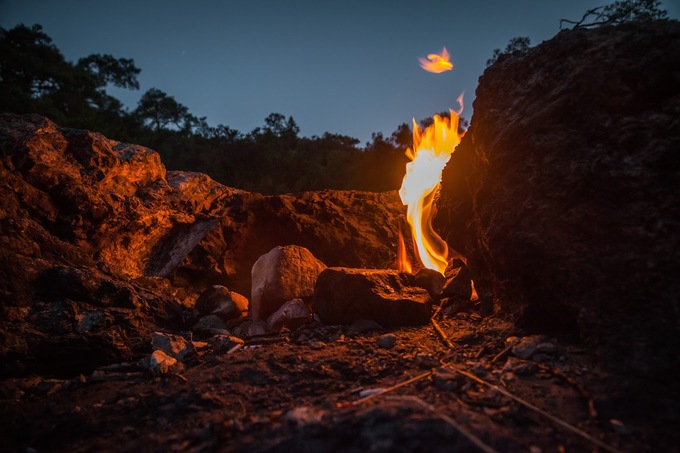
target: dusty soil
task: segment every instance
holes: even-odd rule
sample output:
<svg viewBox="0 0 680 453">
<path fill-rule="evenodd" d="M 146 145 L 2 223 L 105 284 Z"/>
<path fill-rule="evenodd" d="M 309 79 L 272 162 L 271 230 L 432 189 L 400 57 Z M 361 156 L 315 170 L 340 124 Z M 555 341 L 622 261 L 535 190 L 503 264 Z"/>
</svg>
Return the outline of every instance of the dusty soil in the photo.
<svg viewBox="0 0 680 453">
<path fill-rule="evenodd" d="M 472 311 L 441 317 L 438 324 L 451 343 L 451 348 L 432 326 L 358 333 L 346 326 L 323 326 L 314 322 L 277 336 L 250 338 L 237 352 L 216 354 L 207 348 L 186 362 L 184 372 L 155 376 L 134 363 L 99 369 L 90 375 L 66 380 L 39 378 L 3 380 L 0 422 L 0 451 L 301 451 L 391 452 L 404 451 L 673 451 L 678 444 L 673 421 L 677 396 L 667 389 L 651 387 L 647 399 L 656 402 L 657 411 L 650 415 L 634 396 L 627 407 L 610 399 L 599 401 L 597 394 L 614 395 L 623 382 L 594 368 L 582 344 L 573 338 L 543 338 L 544 348 L 525 361 L 507 348 L 507 337 L 519 334 L 510 323 Z M 508 397 L 505 391 L 560 419 L 554 420 Z M 390 350 L 377 345 L 383 335 L 394 335 L 396 343 Z M 475 381 L 474 376 L 498 388 Z"/>
</svg>

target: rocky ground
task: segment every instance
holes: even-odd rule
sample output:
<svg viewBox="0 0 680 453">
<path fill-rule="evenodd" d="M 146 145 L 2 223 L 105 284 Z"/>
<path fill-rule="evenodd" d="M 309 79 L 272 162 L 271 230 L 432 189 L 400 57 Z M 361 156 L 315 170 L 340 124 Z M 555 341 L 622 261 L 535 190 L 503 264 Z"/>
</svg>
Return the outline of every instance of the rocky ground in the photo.
<svg viewBox="0 0 680 453">
<path fill-rule="evenodd" d="M 591 361 L 584 345 L 574 338 L 524 337 L 513 346 L 507 339 L 518 333 L 511 323 L 471 310 L 442 316 L 438 324 L 451 343 L 451 348 L 432 326 L 372 331 L 376 326 L 366 322 L 349 326 L 322 326 L 315 322 L 283 334 L 247 339 L 238 350 L 215 353 L 209 347 L 184 360 L 184 367 L 158 376 L 135 364 L 110 365 L 69 380 L 27 377 L 2 381 L 1 425 L 3 451 L 369 451 L 380 452 L 403 451 L 674 451 L 678 440 L 671 421 L 652 413 L 636 413 L 637 407 L 619 413 L 608 406 L 609 395 L 600 391 L 621 377 L 609 375 Z M 660 397 L 650 388 L 649 398 Z"/>
</svg>

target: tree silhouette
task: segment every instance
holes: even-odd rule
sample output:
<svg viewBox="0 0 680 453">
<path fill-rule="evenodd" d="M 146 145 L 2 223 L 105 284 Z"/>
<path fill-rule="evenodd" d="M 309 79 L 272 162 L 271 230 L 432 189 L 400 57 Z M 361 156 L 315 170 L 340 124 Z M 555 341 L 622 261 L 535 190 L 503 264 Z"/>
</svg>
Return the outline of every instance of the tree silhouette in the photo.
<svg viewBox="0 0 680 453">
<path fill-rule="evenodd" d="M 488 67 L 495 63 L 501 55 L 508 55 L 516 53 L 523 53 L 527 52 L 530 48 L 530 38 L 526 37 L 515 37 L 511 38 L 503 51 L 499 49 L 494 49 L 492 56 L 486 61 L 486 66 Z"/>
<path fill-rule="evenodd" d="M 134 115 L 142 121 L 142 123 L 151 127 L 153 131 L 159 131 L 173 126 L 177 129 L 182 129 L 190 126 L 195 117 L 189 114 L 188 108 L 175 100 L 173 97 L 156 88 L 151 88 L 143 94 L 138 103 L 137 108 L 133 111 Z"/>
<path fill-rule="evenodd" d="M 667 18 L 667 12 L 661 8 L 659 0 L 621 0 L 608 5 L 587 10 L 580 20 L 576 21 L 565 19 L 560 19 L 560 30 L 566 24 L 574 26 L 571 28 L 586 28 L 595 27 L 603 25 L 614 25 L 633 22 L 642 22 Z"/>
</svg>

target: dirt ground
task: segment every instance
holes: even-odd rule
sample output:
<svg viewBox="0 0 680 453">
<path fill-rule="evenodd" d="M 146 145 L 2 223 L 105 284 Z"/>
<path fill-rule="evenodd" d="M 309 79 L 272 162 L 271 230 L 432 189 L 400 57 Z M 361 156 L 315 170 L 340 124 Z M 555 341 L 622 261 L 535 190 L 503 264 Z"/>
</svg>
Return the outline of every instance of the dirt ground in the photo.
<svg viewBox="0 0 680 453">
<path fill-rule="evenodd" d="M 102 368 L 89 375 L 67 380 L 36 378 L 10 379 L 1 383 L 0 451 L 122 451 L 373 452 L 506 451 L 553 452 L 590 451 L 674 451 L 678 438 L 673 432 L 672 413 L 639 414 L 636 408 L 617 412 L 617 405 L 597 398 L 598 390 L 614 384 L 613 378 L 593 365 L 585 347 L 573 338 L 541 338 L 531 359 L 521 360 L 522 350 L 508 348 L 507 338 L 519 334 L 510 323 L 474 312 L 441 317 L 438 324 L 450 343 L 450 347 L 433 326 L 368 332 L 345 326 L 324 326 L 312 323 L 280 335 L 248 339 L 243 347 L 230 353 L 206 350 L 185 362 L 185 371 L 157 376 L 133 364 Z M 378 345 L 384 335 L 393 335 L 396 340 L 391 349 Z M 668 401 L 678 401 L 675 395 L 669 395 Z"/>
</svg>

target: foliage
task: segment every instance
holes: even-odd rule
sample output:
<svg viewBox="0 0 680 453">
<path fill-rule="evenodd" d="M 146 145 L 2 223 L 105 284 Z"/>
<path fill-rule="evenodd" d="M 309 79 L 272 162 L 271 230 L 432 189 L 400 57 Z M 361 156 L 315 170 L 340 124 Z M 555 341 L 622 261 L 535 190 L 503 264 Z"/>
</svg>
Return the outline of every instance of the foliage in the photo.
<svg viewBox="0 0 680 453">
<path fill-rule="evenodd" d="M 120 101 L 107 94 L 105 90 L 109 84 L 125 88 L 138 88 L 136 77 L 140 71 L 130 59 L 116 59 L 109 55 L 92 55 L 74 64 L 67 61 L 48 35 L 44 33 L 40 25 L 27 26 L 19 25 L 10 30 L 0 29 L 0 110 L 19 113 L 38 112 L 46 115 L 62 125 L 92 129 L 111 135 L 120 135 L 125 132 L 124 113 Z"/>
<path fill-rule="evenodd" d="M 634 22 L 642 22 L 667 18 L 667 12 L 661 8 L 659 0 L 620 0 L 608 5 L 595 8 L 588 10 L 580 20 L 576 21 L 565 19 L 560 19 L 560 30 L 566 24 L 574 26 L 571 28 L 584 28 L 595 27 L 603 25 L 615 25 Z"/>
<path fill-rule="evenodd" d="M 389 138 L 374 133 L 370 142 L 361 148 L 357 139 L 339 134 L 325 133 L 320 137 L 299 137 L 300 129 L 292 116 L 275 113 L 266 116 L 263 125 L 248 133 L 243 133 L 224 125 L 209 126 L 205 118 L 198 118 L 172 96 L 156 88 L 151 88 L 142 94 L 136 108 L 131 111 L 124 109 L 120 101 L 105 92 L 108 86 L 139 90 L 137 78 L 140 72 L 131 59 L 115 58 L 110 55 L 94 54 L 80 59 L 75 63 L 68 62 L 39 25 L 19 25 L 10 30 L 0 29 L 0 110 L 21 113 L 36 112 L 47 116 L 60 125 L 95 130 L 118 140 L 142 144 L 158 151 L 168 170 L 186 170 L 203 172 L 225 185 L 265 193 L 279 193 L 326 189 L 391 190 L 399 188 L 406 163 L 405 150 L 411 143 L 412 132 L 407 124 L 401 124 Z"/>
<path fill-rule="evenodd" d="M 486 65 L 488 67 L 495 63 L 501 55 L 509 55 L 515 53 L 523 53 L 527 52 L 530 48 L 530 37 L 515 37 L 510 39 L 504 50 L 502 51 L 498 48 L 494 50 L 492 56 L 487 60 Z"/>
</svg>

